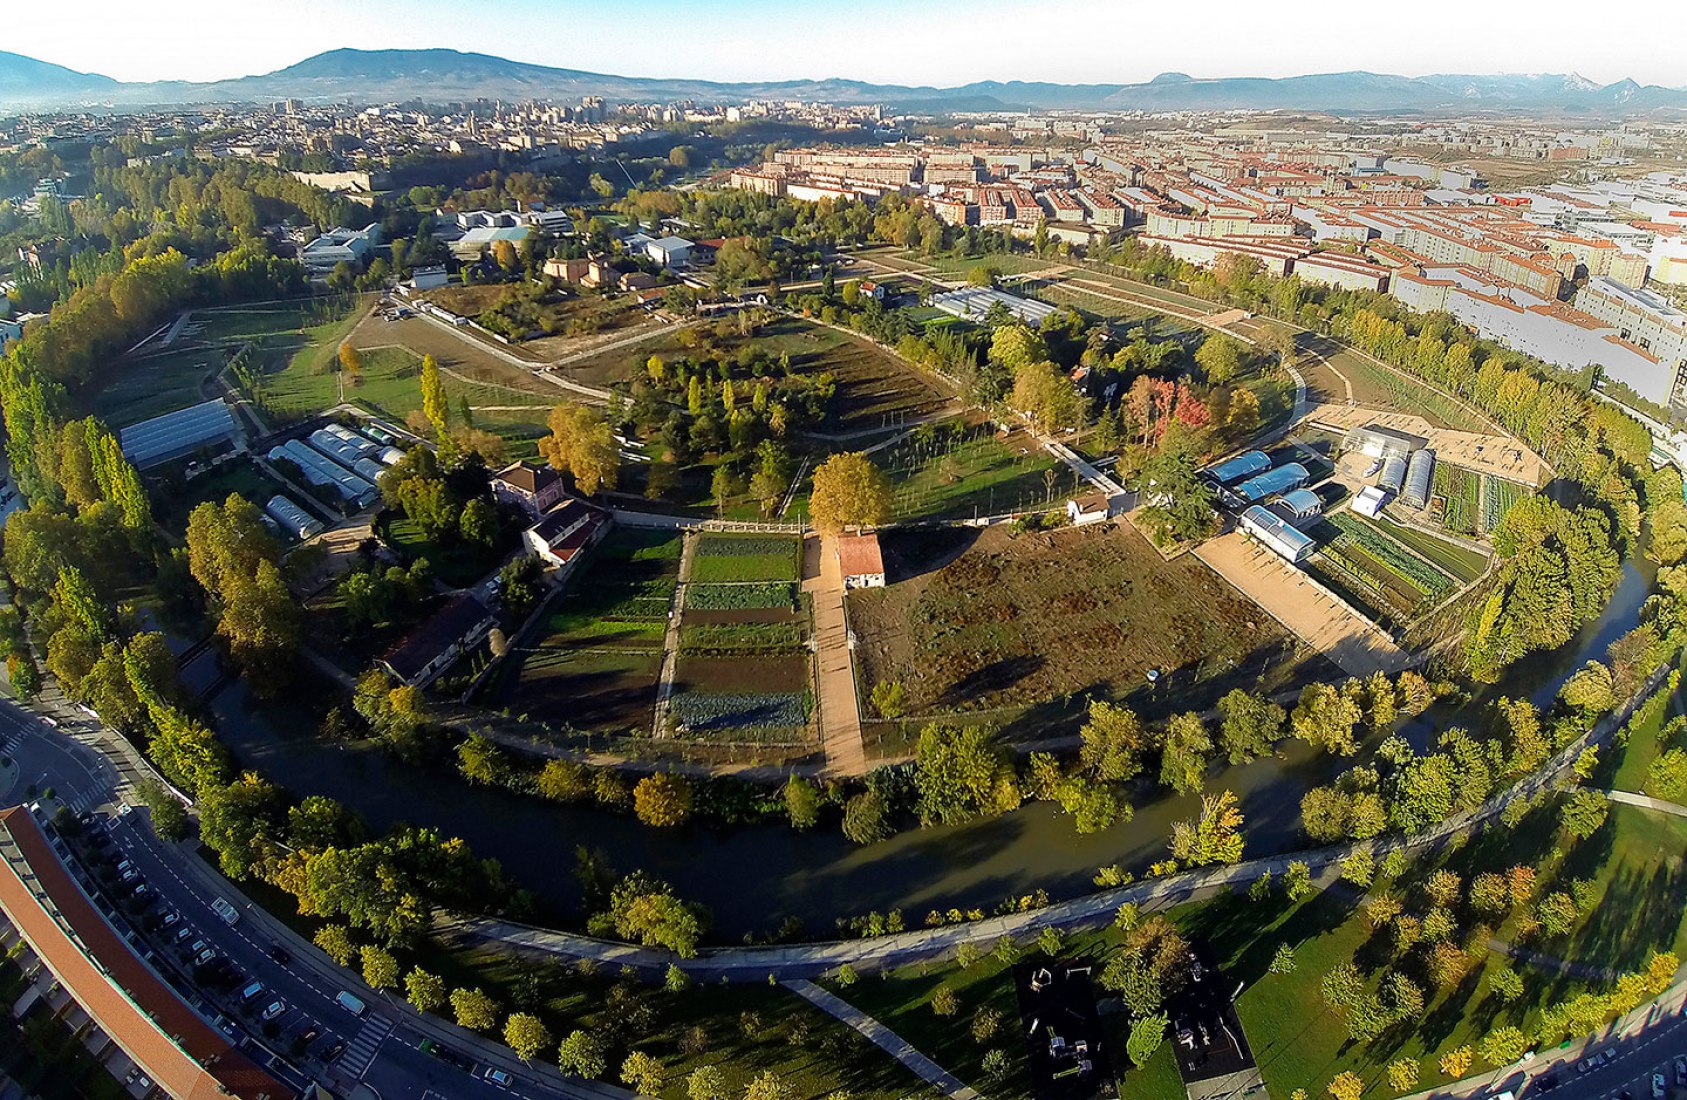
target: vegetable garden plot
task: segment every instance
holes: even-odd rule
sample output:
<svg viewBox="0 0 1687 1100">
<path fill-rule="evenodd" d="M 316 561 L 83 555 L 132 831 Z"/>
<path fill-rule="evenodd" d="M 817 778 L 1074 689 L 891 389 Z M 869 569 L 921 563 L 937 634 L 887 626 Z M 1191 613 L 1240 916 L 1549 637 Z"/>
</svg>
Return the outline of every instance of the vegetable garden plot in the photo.
<svg viewBox="0 0 1687 1100">
<path fill-rule="evenodd" d="M 1444 463 L 1437 463 L 1434 470 L 1432 494 L 1442 500 L 1440 523 L 1444 529 L 1470 535 L 1475 535 L 1479 501 L 1480 483 L 1477 475 L 1467 470 Z"/>
<path fill-rule="evenodd" d="M 1532 495 L 1528 489 L 1514 482 L 1488 475 L 1486 479 L 1483 518 L 1484 531 L 1491 532 L 1497 528 L 1511 508 L 1520 500 Z"/>
<path fill-rule="evenodd" d="M 686 597 L 686 611 L 724 611 L 762 609 L 795 609 L 797 602 L 796 585 L 777 581 L 733 584 L 693 584 L 688 587 Z"/>
<path fill-rule="evenodd" d="M 747 536 L 708 534 L 699 537 L 688 580 L 701 584 L 764 582 L 796 582 L 800 577 L 800 540 L 794 537 L 776 536 Z"/>
</svg>

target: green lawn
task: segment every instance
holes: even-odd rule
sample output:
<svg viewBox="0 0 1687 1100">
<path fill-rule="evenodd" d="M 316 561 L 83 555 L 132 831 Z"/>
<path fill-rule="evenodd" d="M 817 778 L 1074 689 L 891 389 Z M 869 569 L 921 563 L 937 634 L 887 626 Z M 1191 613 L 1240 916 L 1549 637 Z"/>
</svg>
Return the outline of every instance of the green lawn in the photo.
<svg viewBox="0 0 1687 1100">
<path fill-rule="evenodd" d="M 222 350 L 213 346 L 184 349 L 142 359 L 117 361 L 101 376 L 98 392 L 91 394 L 90 411 L 104 420 L 115 429 L 197 404 L 207 399 L 203 387 L 222 367 L 226 360 Z"/>
<path fill-rule="evenodd" d="M 961 435 L 921 429 L 905 439 L 870 456 L 890 481 L 893 490 L 892 511 L 896 520 L 958 518 L 1063 506 L 1065 497 L 1072 491 L 1073 475 L 1022 433 L 1005 442 L 993 434 L 966 431 Z M 806 485 L 792 506 L 792 514 L 806 513 L 808 492 Z"/>
<path fill-rule="evenodd" d="M 383 535 L 385 540 L 406 562 L 427 558 L 434 576 L 452 587 L 466 587 L 481 579 L 497 565 L 508 549 L 507 545 L 488 547 L 468 544 L 458 539 L 442 542 L 428 538 L 414 521 L 407 518 L 393 518 L 386 524 Z"/>
</svg>

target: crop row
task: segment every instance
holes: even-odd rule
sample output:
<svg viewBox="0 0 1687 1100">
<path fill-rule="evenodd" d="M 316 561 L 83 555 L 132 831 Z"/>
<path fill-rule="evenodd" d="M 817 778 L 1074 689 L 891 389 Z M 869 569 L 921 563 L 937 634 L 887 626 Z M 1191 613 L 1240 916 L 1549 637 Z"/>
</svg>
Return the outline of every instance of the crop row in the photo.
<svg viewBox="0 0 1687 1100">
<path fill-rule="evenodd" d="M 1527 489 L 1513 482 L 1488 475 L 1486 486 L 1486 494 L 1484 510 L 1484 529 L 1489 532 L 1495 530 L 1512 507 L 1519 501 L 1530 494 Z"/>
<path fill-rule="evenodd" d="M 670 699 L 670 706 L 687 730 L 701 732 L 724 729 L 786 728 L 804 726 L 807 722 L 812 699 L 806 692 L 723 693 L 683 692 Z"/>
<path fill-rule="evenodd" d="M 1329 520 L 1341 532 L 1334 544 L 1338 550 L 1348 545 L 1355 545 L 1398 575 L 1425 596 L 1435 597 L 1455 587 L 1453 579 L 1381 531 L 1346 513 L 1337 512 Z"/>
<path fill-rule="evenodd" d="M 1480 485 L 1476 476 L 1463 469 L 1439 462 L 1434 469 L 1433 493 L 1443 499 L 1441 524 L 1445 529 L 1466 534 L 1475 534 Z"/>
<path fill-rule="evenodd" d="M 1324 563 L 1332 568 L 1340 587 L 1350 589 L 1356 598 L 1385 613 L 1401 618 L 1409 618 L 1422 601 L 1408 602 L 1402 593 L 1386 584 L 1376 576 L 1359 551 L 1351 555 L 1333 546 L 1326 546 L 1322 552 Z"/>
<path fill-rule="evenodd" d="M 749 536 L 708 534 L 700 537 L 696 551 L 698 557 L 736 557 L 770 555 L 794 555 L 800 543 L 793 537 L 779 536 Z"/>
<path fill-rule="evenodd" d="M 682 626 L 680 652 L 687 656 L 772 656 L 795 652 L 802 647 L 802 631 L 797 623 L 758 624 L 701 624 Z"/>
<path fill-rule="evenodd" d="M 793 549 L 778 554 L 737 555 L 718 557 L 700 557 L 692 562 L 689 580 L 700 583 L 795 582 L 799 574 L 798 562 Z"/>
<path fill-rule="evenodd" d="M 686 598 L 686 608 L 709 611 L 722 611 L 781 608 L 788 609 L 796 607 L 796 590 L 794 584 L 782 582 L 757 582 L 736 584 L 699 584 L 688 587 Z"/>
</svg>

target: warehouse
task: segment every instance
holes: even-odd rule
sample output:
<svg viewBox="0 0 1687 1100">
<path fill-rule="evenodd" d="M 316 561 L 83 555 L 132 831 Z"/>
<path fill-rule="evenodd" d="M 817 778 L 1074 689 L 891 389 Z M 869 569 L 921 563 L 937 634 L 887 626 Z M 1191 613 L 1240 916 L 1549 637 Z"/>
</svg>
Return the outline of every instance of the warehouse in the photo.
<svg viewBox="0 0 1687 1100">
<path fill-rule="evenodd" d="M 1262 506 L 1254 505 L 1246 509 L 1240 517 L 1241 526 L 1273 551 L 1293 564 L 1309 558 L 1315 547 L 1314 540 Z"/>
<path fill-rule="evenodd" d="M 236 440 L 240 433 L 232 411 L 227 403 L 219 398 L 144 421 L 123 429 L 119 433 L 120 448 L 127 459 L 139 469 L 145 469 L 208 449 L 222 446 Z"/>
</svg>

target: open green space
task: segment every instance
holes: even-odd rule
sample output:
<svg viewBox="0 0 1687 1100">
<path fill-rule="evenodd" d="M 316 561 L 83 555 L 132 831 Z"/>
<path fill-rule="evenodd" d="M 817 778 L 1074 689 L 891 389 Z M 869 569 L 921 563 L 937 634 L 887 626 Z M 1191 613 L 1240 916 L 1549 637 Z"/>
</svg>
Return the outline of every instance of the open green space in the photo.
<svg viewBox="0 0 1687 1100">
<path fill-rule="evenodd" d="M 1074 476 L 1023 431 L 1003 436 L 959 420 L 924 426 L 872 456 L 889 480 L 893 490 L 892 513 L 896 519 L 956 519 L 1063 506 L 1065 495 L 1074 491 Z"/>
<path fill-rule="evenodd" d="M 222 349 L 211 347 L 194 347 L 145 357 L 118 361 L 102 375 L 100 389 L 90 395 L 90 411 L 117 429 L 207 400 L 206 384 L 225 365 L 226 356 Z"/>
<path fill-rule="evenodd" d="M 237 458 L 190 479 L 182 474 L 183 463 L 172 464 L 148 472 L 160 480 L 163 489 L 152 495 L 155 517 L 165 529 L 174 533 L 185 532 L 188 516 L 197 505 L 206 502 L 222 503 L 230 494 L 237 494 L 262 509 L 271 497 L 279 493 L 295 497 L 286 487 L 268 476 L 249 458 Z M 295 499 L 295 503 L 305 507 L 305 502 Z"/>
<path fill-rule="evenodd" d="M 469 587 L 497 568 L 509 549 L 507 543 L 488 547 L 458 539 L 443 542 L 431 539 L 415 521 L 407 517 L 396 518 L 383 512 L 376 520 L 375 532 L 408 564 L 419 559 L 426 559 L 434 576 L 452 588 Z"/>
</svg>

